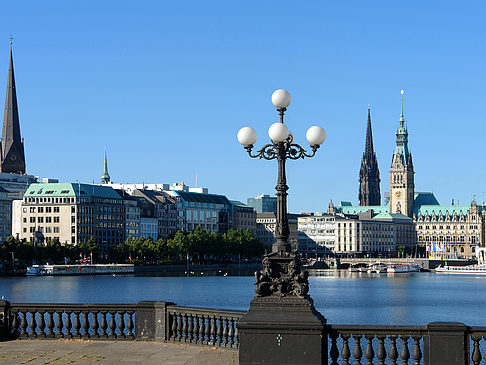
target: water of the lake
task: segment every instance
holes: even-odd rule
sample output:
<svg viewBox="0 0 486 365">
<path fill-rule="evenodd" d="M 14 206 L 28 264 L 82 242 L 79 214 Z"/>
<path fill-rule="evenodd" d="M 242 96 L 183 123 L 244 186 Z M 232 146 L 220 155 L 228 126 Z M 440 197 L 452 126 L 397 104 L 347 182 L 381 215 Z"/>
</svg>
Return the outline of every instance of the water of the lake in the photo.
<svg viewBox="0 0 486 365">
<path fill-rule="evenodd" d="M 349 273 L 345 271 L 321 271 L 310 277 L 310 295 L 314 300 L 316 308 L 327 318 L 329 324 L 388 324 L 423 325 L 433 321 L 449 321 L 462 322 L 468 325 L 486 326 L 486 276 L 455 275 L 428 273 L 418 273 L 390 275 Z M 134 303 L 145 300 L 171 301 L 179 305 L 201 307 L 247 310 L 254 294 L 253 289 L 254 278 L 249 276 L 200 276 L 178 277 L 146 276 L 75 276 L 71 277 L 0 277 L 0 296 L 12 302 L 89 303 Z"/>
</svg>

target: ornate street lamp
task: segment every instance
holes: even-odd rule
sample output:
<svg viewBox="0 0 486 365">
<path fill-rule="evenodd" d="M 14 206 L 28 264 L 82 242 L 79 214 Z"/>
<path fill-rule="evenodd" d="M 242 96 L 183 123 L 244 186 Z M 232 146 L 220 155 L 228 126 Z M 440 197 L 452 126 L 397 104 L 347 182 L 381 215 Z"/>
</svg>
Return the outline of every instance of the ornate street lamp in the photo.
<svg viewBox="0 0 486 365">
<path fill-rule="evenodd" d="M 295 363 L 305 364 L 320 363 L 321 356 L 327 353 L 322 347 L 327 347 L 321 340 L 322 330 L 326 322 L 323 316 L 315 310 L 312 299 L 308 296 L 308 272 L 303 271 L 299 254 L 291 251 L 287 213 L 287 189 L 285 166 L 287 159 L 295 160 L 314 156 L 317 150 L 327 137 L 324 129 L 318 126 L 311 126 L 305 134 L 311 148 L 310 153 L 293 141 L 293 136 L 284 123 L 284 114 L 290 103 L 290 95 L 286 90 L 278 89 L 272 95 L 272 101 L 280 116 L 280 121 L 271 125 L 268 132 L 271 141 L 253 154 L 252 150 L 257 138 L 256 132 L 250 127 L 241 128 L 237 136 L 239 143 L 243 145 L 250 157 L 269 160 L 278 159 L 278 178 L 276 187 L 277 205 L 276 227 L 275 232 L 276 241 L 272 246 L 272 252 L 263 256 L 263 270 L 255 273 L 255 289 L 256 297 L 251 301 L 248 313 L 238 321 L 238 327 L 240 338 L 240 364 Z"/>
<path fill-rule="evenodd" d="M 265 145 L 253 155 L 252 150 L 257 138 L 256 132 L 250 127 L 245 127 L 240 129 L 237 136 L 239 143 L 243 145 L 250 157 L 269 160 L 278 159 L 278 181 L 276 186 L 277 206 L 276 226 L 275 233 L 276 241 L 272 247 L 272 254 L 265 256 L 264 261 L 269 267 L 277 271 L 270 276 L 274 279 L 281 279 L 279 284 L 267 285 L 268 281 L 264 281 L 265 285 L 262 285 L 262 280 L 268 280 L 268 273 L 261 272 L 262 277 L 258 279 L 255 288 L 257 295 L 265 296 L 276 292 L 280 295 L 286 295 L 296 290 L 303 296 L 307 295 L 308 287 L 307 279 L 297 282 L 289 275 L 284 283 L 282 275 L 294 273 L 279 267 L 278 263 L 284 263 L 288 264 L 293 260 L 297 261 L 293 264 L 300 275 L 301 262 L 298 255 L 291 252 L 291 246 L 288 240 L 289 236 L 289 230 L 287 212 L 287 193 L 288 187 L 286 181 L 285 163 L 287 159 L 296 160 L 314 156 L 317 150 L 327 137 L 324 129 L 318 126 L 313 126 L 308 129 L 306 136 L 311 148 L 312 152 L 308 153 L 299 145 L 293 143 L 293 137 L 284 123 L 284 114 L 291 101 L 289 92 L 280 88 L 272 94 L 272 101 L 280 116 L 280 122 L 275 123 L 270 126 L 268 133 L 272 143 Z M 267 260 L 274 261 L 277 260 L 275 265 L 270 265 Z"/>
</svg>

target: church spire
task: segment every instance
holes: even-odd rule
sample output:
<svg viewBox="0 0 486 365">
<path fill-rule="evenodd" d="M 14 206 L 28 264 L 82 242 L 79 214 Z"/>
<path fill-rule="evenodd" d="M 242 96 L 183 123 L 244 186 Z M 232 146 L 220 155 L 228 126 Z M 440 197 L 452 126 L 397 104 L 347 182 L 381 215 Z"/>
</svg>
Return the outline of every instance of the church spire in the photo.
<svg viewBox="0 0 486 365">
<path fill-rule="evenodd" d="M 108 166 L 107 159 L 106 148 L 105 146 L 104 164 L 104 168 L 103 173 L 101 177 L 101 183 L 104 184 L 109 184 L 110 182 L 110 177 L 108 173 Z"/>
<path fill-rule="evenodd" d="M 373 206 L 381 204 L 380 183 L 379 170 L 375 152 L 374 153 L 373 143 L 371 121 L 371 117 L 370 106 L 368 106 L 368 115 L 365 148 L 362 158 L 360 171 L 359 184 L 359 196 L 358 196 L 361 206 Z"/>
<path fill-rule="evenodd" d="M 10 47 L 10 57 L 8 74 L 7 89 L 5 103 L 4 120 L 2 133 L 1 150 L 1 161 L 0 172 L 25 174 L 25 159 L 23 142 L 21 136 L 17 101 L 13 62 L 13 58 L 12 45 Z"/>
<path fill-rule="evenodd" d="M 372 157 L 374 153 L 373 144 L 372 131 L 371 124 L 370 105 L 368 105 L 368 112 L 367 129 L 366 134 L 365 149 L 365 153 L 368 158 L 372 158 Z"/>
</svg>

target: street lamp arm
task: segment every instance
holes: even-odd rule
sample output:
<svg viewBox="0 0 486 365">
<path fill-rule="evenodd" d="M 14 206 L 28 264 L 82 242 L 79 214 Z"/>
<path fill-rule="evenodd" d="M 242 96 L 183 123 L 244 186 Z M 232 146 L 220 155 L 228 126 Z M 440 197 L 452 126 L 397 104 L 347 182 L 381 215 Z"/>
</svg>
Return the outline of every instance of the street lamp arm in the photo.
<svg viewBox="0 0 486 365">
<path fill-rule="evenodd" d="M 255 158 L 270 160 L 276 159 L 278 156 L 278 152 L 274 144 L 268 144 L 264 146 L 259 150 L 258 150 L 256 154 L 252 154 L 253 145 L 246 146 L 245 148 L 247 151 L 250 157 Z"/>
<path fill-rule="evenodd" d="M 287 153 L 287 158 L 295 160 L 302 158 L 303 160 L 305 157 L 309 158 L 315 156 L 317 149 L 321 146 L 317 145 L 311 145 L 312 152 L 311 153 L 307 153 L 307 151 L 299 145 L 297 144 L 291 144 L 288 146 Z"/>
</svg>

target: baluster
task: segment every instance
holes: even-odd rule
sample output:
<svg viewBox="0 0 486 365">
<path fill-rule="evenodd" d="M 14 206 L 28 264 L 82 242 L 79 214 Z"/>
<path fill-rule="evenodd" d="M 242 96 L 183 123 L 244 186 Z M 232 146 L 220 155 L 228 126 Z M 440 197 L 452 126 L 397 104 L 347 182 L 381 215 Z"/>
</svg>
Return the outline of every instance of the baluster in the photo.
<svg viewBox="0 0 486 365">
<path fill-rule="evenodd" d="M 485 350 L 484 356 L 484 360 L 486 360 L 486 352 Z M 482 336 L 484 337 L 482 338 L 486 340 L 486 336 Z"/>
<path fill-rule="evenodd" d="M 349 361 L 350 357 L 350 351 L 348 343 L 348 341 L 350 337 L 349 335 L 341 335 L 342 341 L 343 339 L 343 344 L 342 348 L 341 355 L 343 359 L 343 365 L 350 365 Z"/>
<path fill-rule="evenodd" d="M 84 311 L 83 314 L 83 322 L 82 326 L 83 330 L 82 337 L 84 338 L 88 338 L 90 337 L 89 332 L 89 311 Z"/>
<path fill-rule="evenodd" d="M 172 332 L 170 338 L 171 340 L 175 341 L 177 336 L 177 317 L 176 313 L 170 313 L 170 316 L 172 320 L 172 325 L 171 330 Z"/>
<path fill-rule="evenodd" d="M 227 316 L 224 320 L 224 324 L 222 338 L 224 346 L 225 347 L 229 346 L 228 345 L 228 334 L 229 330 L 228 325 L 228 320 Z"/>
<path fill-rule="evenodd" d="M 44 330 L 46 326 L 44 318 L 45 312 L 46 311 L 40 311 L 39 314 L 39 321 L 38 326 L 39 330 L 38 337 L 45 338 L 46 336 Z"/>
<path fill-rule="evenodd" d="M 25 311 L 20 312 L 22 313 L 21 328 L 20 338 L 24 338 L 28 336 L 28 334 L 26 330 L 28 326 L 27 321 L 27 312 Z"/>
<path fill-rule="evenodd" d="M 332 361 L 333 362 L 329 365 L 338 365 L 338 363 L 337 361 L 339 357 L 339 350 L 337 344 L 337 339 L 339 336 L 338 334 L 333 332 L 334 333 L 330 333 L 329 336 L 331 339 L 331 346 L 329 354 Z"/>
<path fill-rule="evenodd" d="M 65 328 L 66 326 L 66 333 L 65 337 L 68 338 L 73 338 L 73 334 L 71 332 L 72 325 L 71 318 L 72 311 L 67 311 L 66 314 L 67 314 L 66 323 Z"/>
<path fill-rule="evenodd" d="M 367 360 L 367 365 L 373 365 L 374 353 L 372 341 L 373 341 L 374 335 L 368 335 L 366 336 L 365 336 L 367 343 L 366 351 L 365 352 L 365 356 Z"/>
<path fill-rule="evenodd" d="M 193 335 L 194 343 L 199 343 L 200 327 L 199 322 L 200 318 L 198 314 L 195 314 L 194 317 L 194 324 Z"/>
<path fill-rule="evenodd" d="M 222 317 L 218 317 L 220 318 L 217 318 L 217 345 L 220 346 L 221 346 L 222 342 L 223 328 Z M 216 318 L 215 316 L 215 320 L 216 322 Z"/>
<path fill-rule="evenodd" d="M 216 345 L 216 338 L 217 328 L 216 317 L 212 316 L 210 316 L 211 330 L 211 345 Z"/>
<path fill-rule="evenodd" d="M 414 348 L 412 356 L 414 360 L 415 365 L 420 365 L 421 357 L 422 359 L 422 354 L 420 346 L 420 342 L 421 336 L 419 335 L 414 335 L 416 336 L 412 336 L 412 338 L 414 342 Z"/>
<path fill-rule="evenodd" d="M 102 338 L 108 338 L 107 332 L 106 331 L 108 327 L 107 325 L 106 316 L 108 312 L 106 311 L 101 311 L 102 317 L 101 328 L 102 332 L 100 336 Z"/>
<path fill-rule="evenodd" d="M 133 321 L 133 311 L 129 311 L 128 314 L 128 321 L 127 328 L 128 332 L 127 334 L 127 338 L 132 339 L 135 337 L 133 331 L 134 326 Z"/>
<path fill-rule="evenodd" d="M 18 336 L 19 320 L 18 316 L 18 312 L 13 311 L 12 314 L 12 319 L 11 332 L 6 334 L 9 336 L 13 336 L 11 337 L 15 338 Z"/>
<path fill-rule="evenodd" d="M 378 365 L 385 365 L 386 353 L 385 347 L 384 344 L 384 340 L 386 336 L 380 335 L 378 335 L 378 345 L 377 356 L 379 363 Z"/>
<path fill-rule="evenodd" d="M 235 325 L 235 336 L 234 334 L 235 342 L 235 348 L 238 348 L 239 346 L 239 335 L 238 328 L 236 326 L 236 322 Z"/>
<path fill-rule="evenodd" d="M 118 338 L 126 338 L 125 331 L 125 327 L 124 318 L 125 312 L 121 311 L 119 314 L 119 318 L 118 327 L 119 333 Z"/>
<path fill-rule="evenodd" d="M 191 314 L 189 314 L 188 319 L 189 320 L 188 327 L 188 340 L 191 344 L 193 342 L 194 336 L 194 325 L 195 315 Z"/>
<path fill-rule="evenodd" d="M 391 342 L 390 346 L 390 350 L 389 355 L 391 361 L 391 365 L 397 365 L 398 353 L 396 345 L 396 341 L 397 337 L 396 335 L 391 335 L 390 338 L 390 342 Z"/>
<path fill-rule="evenodd" d="M 206 326 L 205 337 L 206 339 L 205 344 L 209 345 L 211 342 L 211 318 L 208 314 L 207 319 Z"/>
<path fill-rule="evenodd" d="M 98 333 L 99 324 L 98 321 L 98 314 L 101 312 L 97 311 L 92 311 L 93 317 L 91 327 L 92 331 L 91 336 L 93 338 L 98 338 L 100 337 Z"/>
<path fill-rule="evenodd" d="M 110 322 L 109 326 L 110 332 L 108 336 L 109 339 L 116 339 L 117 336 L 116 335 L 115 331 L 116 327 L 115 318 L 116 312 L 112 311 L 109 311 L 110 315 Z"/>
<path fill-rule="evenodd" d="M 410 357 L 410 355 L 408 347 L 408 336 L 404 336 L 402 335 L 400 336 L 402 343 L 402 347 L 401 351 L 400 356 L 402 360 L 402 365 L 408 365 L 408 361 Z"/>
<path fill-rule="evenodd" d="M 471 358 L 474 364 L 475 365 L 479 365 L 481 361 L 481 355 L 479 347 L 479 341 L 481 340 L 482 336 L 473 335 L 471 338 L 473 340 L 474 344 L 474 349 L 472 354 L 472 358 Z"/>
<path fill-rule="evenodd" d="M 235 342 L 234 335 L 234 319 L 230 317 L 229 322 L 228 339 L 229 347 L 233 347 Z"/>
<path fill-rule="evenodd" d="M 199 343 L 204 344 L 205 342 L 205 336 L 206 326 L 205 324 L 206 320 L 204 316 L 205 315 L 201 315 L 201 323 L 199 331 Z"/>
<path fill-rule="evenodd" d="M 182 338 L 184 342 L 187 342 L 188 338 L 188 317 L 187 313 L 184 313 L 183 317 L 183 321 Z"/>
<path fill-rule="evenodd" d="M 79 319 L 80 311 L 74 311 L 75 317 L 74 324 L 74 328 L 75 332 L 73 336 L 73 337 L 77 338 L 81 338 L 81 335 L 79 331 L 81 327 L 80 321 Z"/>
<path fill-rule="evenodd" d="M 62 319 L 63 311 L 61 310 L 57 312 L 56 332 L 56 334 L 55 336 L 58 338 L 64 338 L 63 327 L 63 321 Z"/>
<path fill-rule="evenodd" d="M 355 341 L 355 345 L 353 353 L 353 355 L 355 359 L 355 365 L 361 365 L 362 352 L 361 345 L 360 340 L 361 342 L 362 335 L 353 335 L 353 337 Z"/>
<path fill-rule="evenodd" d="M 54 325 L 54 321 L 53 317 L 54 313 L 53 311 L 48 311 L 48 322 L 47 324 L 48 332 L 46 336 L 49 338 L 54 338 L 55 336 L 54 331 L 53 333 Z"/>
<path fill-rule="evenodd" d="M 183 317 L 181 313 L 176 313 L 177 319 L 177 341 L 181 342 L 182 336 L 183 321 Z"/>
<path fill-rule="evenodd" d="M 32 312 L 30 312 L 31 319 L 30 324 L 30 329 L 29 338 L 36 338 L 37 336 L 36 328 L 37 326 L 35 316 L 36 313 L 35 310 Z"/>
</svg>

